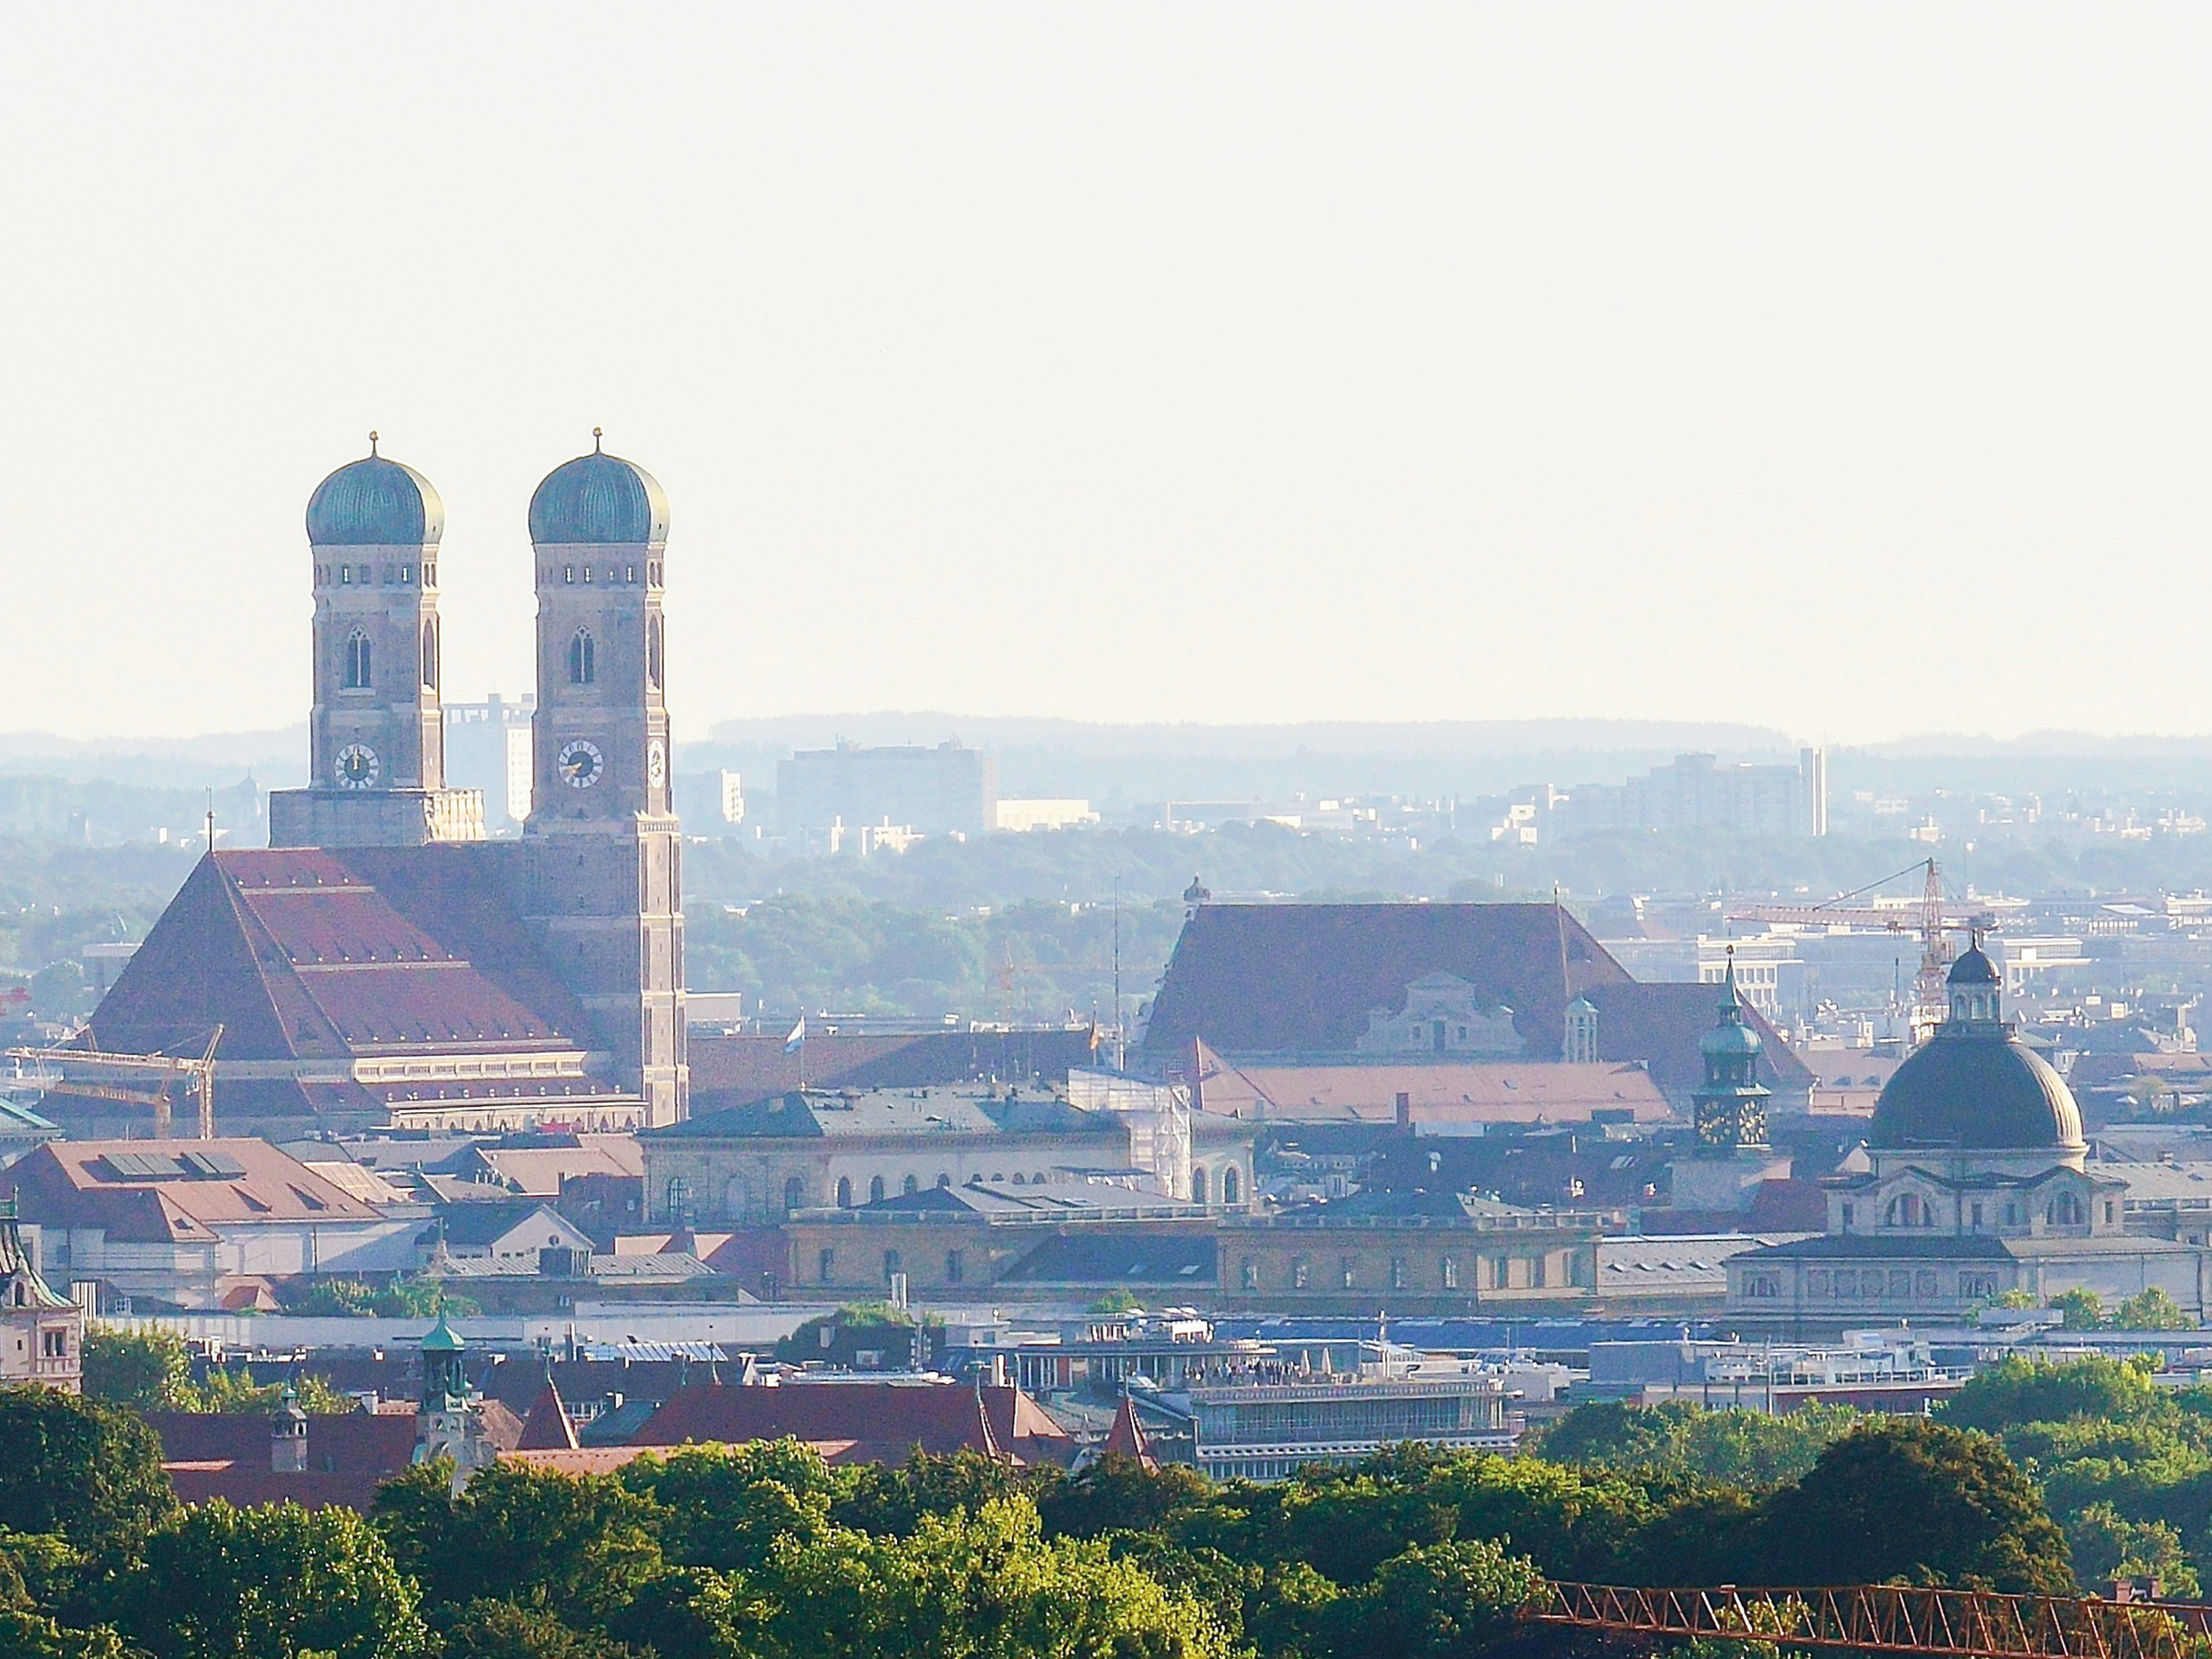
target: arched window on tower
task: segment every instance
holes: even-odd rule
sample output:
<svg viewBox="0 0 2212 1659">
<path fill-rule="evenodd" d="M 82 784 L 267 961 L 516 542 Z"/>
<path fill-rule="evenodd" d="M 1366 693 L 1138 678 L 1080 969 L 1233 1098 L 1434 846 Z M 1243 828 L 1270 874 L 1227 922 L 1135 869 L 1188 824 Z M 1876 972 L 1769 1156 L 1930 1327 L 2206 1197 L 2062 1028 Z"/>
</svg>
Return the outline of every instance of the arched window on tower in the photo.
<svg viewBox="0 0 2212 1659">
<path fill-rule="evenodd" d="M 342 684 L 346 690 L 367 690 L 372 686 L 372 643 L 365 632 L 356 628 L 349 634 L 345 647 Z"/>
<path fill-rule="evenodd" d="M 569 652 L 569 678 L 572 684 L 590 684 L 595 683 L 595 642 L 588 629 L 579 628 L 572 638 Z"/>
<path fill-rule="evenodd" d="M 427 620 L 423 625 L 422 639 L 422 678 L 424 688 L 435 690 L 439 683 L 439 646 L 437 626 L 435 620 Z"/>
<path fill-rule="evenodd" d="M 649 620 L 646 638 L 646 661 L 649 683 L 653 689 L 659 690 L 663 684 L 662 647 L 662 620 L 657 616 Z"/>
</svg>

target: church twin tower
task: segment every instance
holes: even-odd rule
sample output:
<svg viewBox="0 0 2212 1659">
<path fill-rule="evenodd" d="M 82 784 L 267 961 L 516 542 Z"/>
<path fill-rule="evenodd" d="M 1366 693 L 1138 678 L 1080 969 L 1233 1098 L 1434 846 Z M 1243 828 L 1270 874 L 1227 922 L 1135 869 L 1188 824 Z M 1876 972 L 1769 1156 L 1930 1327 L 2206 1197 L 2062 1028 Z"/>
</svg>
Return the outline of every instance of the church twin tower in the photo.
<svg viewBox="0 0 2212 1659">
<path fill-rule="evenodd" d="M 315 591 L 311 785 L 270 796 L 272 847 L 393 848 L 477 842 L 468 855 L 491 860 L 543 956 L 577 996 L 624 1084 L 641 1094 L 649 1126 L 676 1122 L 688 1096 L 682 996 L 681 835 L 671 805 L 662 597 L 669 507 L 660 485 L 638 465 L 595 449 L 556 468 L 537 486 L 528 509 L 537 595 L 532 809 L 518 842 L 484 843 L 481 796 L 445 786 L 437 570 L 444 513 L 437 492 L 414 470 L 378 454 L 335 471 L 317 487 L 306 511 Z"/>
</svg>

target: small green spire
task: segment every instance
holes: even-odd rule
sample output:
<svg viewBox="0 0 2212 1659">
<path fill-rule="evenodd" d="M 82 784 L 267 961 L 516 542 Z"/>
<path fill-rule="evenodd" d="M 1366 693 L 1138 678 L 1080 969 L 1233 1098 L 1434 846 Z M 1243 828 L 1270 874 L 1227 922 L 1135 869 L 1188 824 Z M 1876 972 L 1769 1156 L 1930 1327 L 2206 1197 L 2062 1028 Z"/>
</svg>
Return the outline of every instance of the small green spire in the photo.
<svg viewBox="0 0 2212 1659">
<path fill-rule="evenodd" d="M 425 1335 L 421 1345 L 423 1352 L 457 1352 L 465 1349 L 465 1343 L 449 1326 L 444 1309 L 440 1307 L 436 1321 L 432 1330 Z"/>
</svg>

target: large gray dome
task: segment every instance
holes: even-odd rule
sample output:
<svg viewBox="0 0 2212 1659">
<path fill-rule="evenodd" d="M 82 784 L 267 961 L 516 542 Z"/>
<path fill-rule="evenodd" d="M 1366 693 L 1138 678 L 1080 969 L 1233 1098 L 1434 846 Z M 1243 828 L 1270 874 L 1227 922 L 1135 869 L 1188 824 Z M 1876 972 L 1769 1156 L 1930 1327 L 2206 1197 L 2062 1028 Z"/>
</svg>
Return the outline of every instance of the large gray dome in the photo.
<svg viewBox="0 0 2212 1659">
<path fill-rule="evenodd" d="M 630 545 L 665 543 L 670 514 L 664 493 L 652 475 L 631 461 L 595 451 L 562 465 L 542 482 L 531 499 L 528 520 L 533 543 Z"/>
<path fill-rule="evenodd" d="M 404 465 L 373 454 L 345 465 L 327 477 L 315 490 L 307 510 L 306 523 L 309 543 L 318 546 L 409 546 L 419 548 L 437 543 L 442 537 L 445 513 L 441 498 L 425 478 Z"/>
<path fill-rule="evenodd" d="M 2080 1150 L 2086 1145 L 2078 1107 L 2066 1084 L 2049 1064 L 2002 1027 L 1945 1026 L 1897 1067 L 1878 1100 L 1867 1144 L 1878 1150 L 1901 1150 L 1917 1146 L 1947 1146 L 1974 1151 Z"/>
</svg>

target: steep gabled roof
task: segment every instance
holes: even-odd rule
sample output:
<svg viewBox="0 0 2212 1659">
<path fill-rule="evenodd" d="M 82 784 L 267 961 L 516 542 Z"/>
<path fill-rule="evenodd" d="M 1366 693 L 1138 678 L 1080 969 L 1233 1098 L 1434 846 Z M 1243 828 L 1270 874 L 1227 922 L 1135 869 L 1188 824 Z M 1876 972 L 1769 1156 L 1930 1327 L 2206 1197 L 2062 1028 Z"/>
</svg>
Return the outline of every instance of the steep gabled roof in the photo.
<svg viewBox="0 0 2212 1659">
<path fill-rule="evenodd" d="M 1446 971 L 1470 982 L 1478 1005 L 1508 1007 L 1532 1057 L 1549 1058 L 1560 1052 L 1565 1008 L 1573 995 L 1595 986 L 1628 982 L 1630 976 L 1563 906 L 1537 904 L 1224 904 L 1200 906 L 1179 936 L 1147 1028 L 1144 1052 L 1156 1058 L 1179 1057 L 1197 1038 L 1231 1054 L 1351 1051 L 1368 1028 L 1370 1009 L 1401 1007 L 1412 981 Z"/>
<path fill-rule="evenodd" d="M 576 1451 L 580 1444 L 550 1371 L 526 1416 L 515 1449 L 524 1451 Z"/>
<path fill-rule="evenodd" d="M 99 1048 L 113 1052 L 183 1052 L 203 1041 L 215 1022 L 224 1026 L 220 1059 L 270 1060 L 461 1046 L 564 1049 L 589 1046 L 583 1012 L 543 959 L 496 877 L 497 848 L 454 845 L 400 849 L 223 851 L 203 857 L 94 1014 L 90 1033 Z"/>
</svg>

